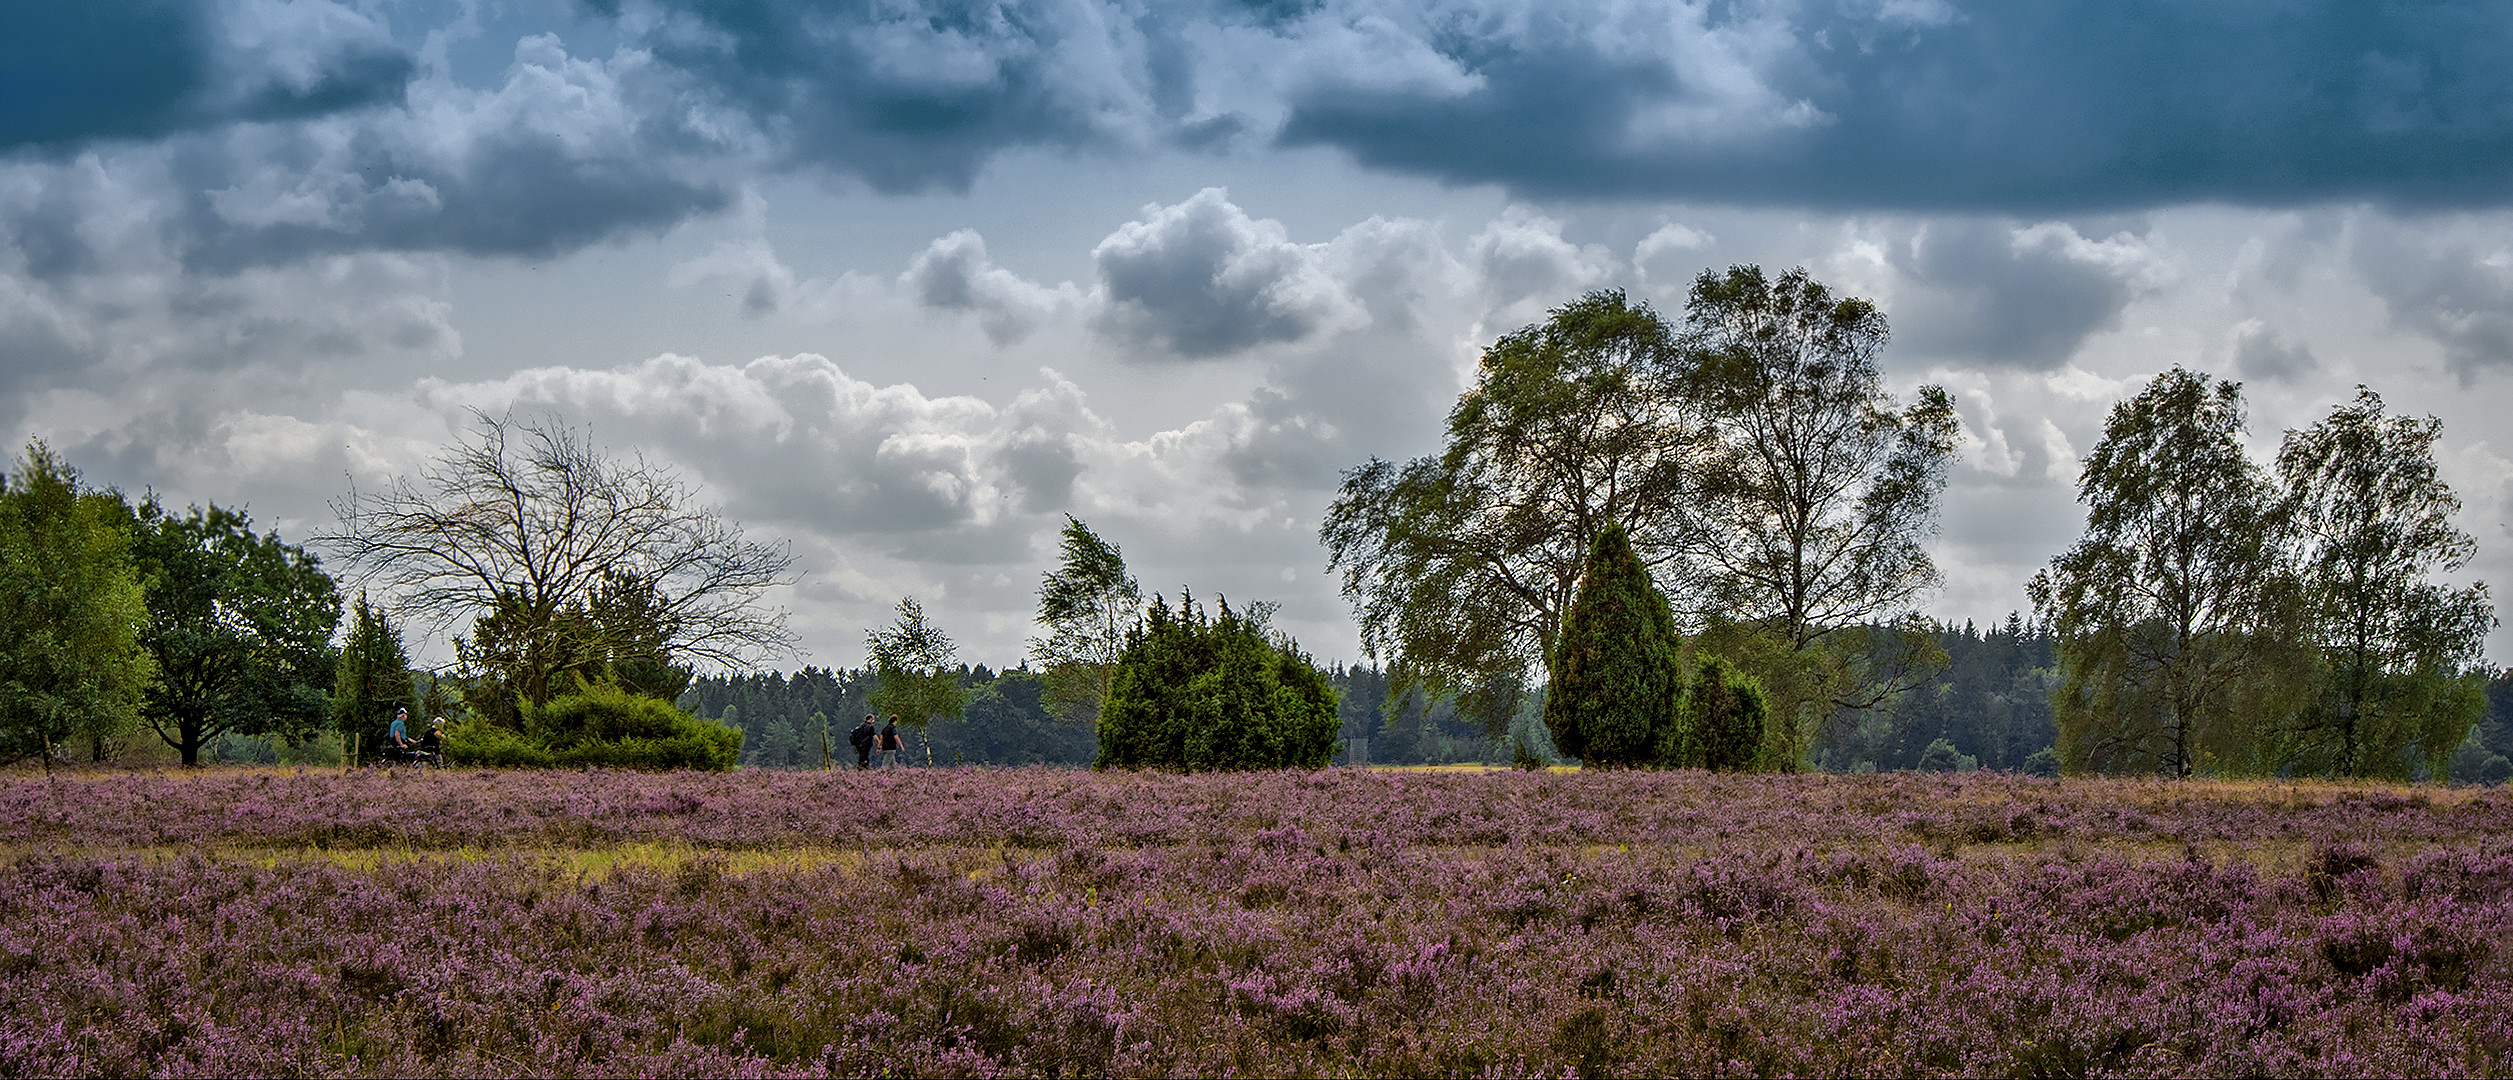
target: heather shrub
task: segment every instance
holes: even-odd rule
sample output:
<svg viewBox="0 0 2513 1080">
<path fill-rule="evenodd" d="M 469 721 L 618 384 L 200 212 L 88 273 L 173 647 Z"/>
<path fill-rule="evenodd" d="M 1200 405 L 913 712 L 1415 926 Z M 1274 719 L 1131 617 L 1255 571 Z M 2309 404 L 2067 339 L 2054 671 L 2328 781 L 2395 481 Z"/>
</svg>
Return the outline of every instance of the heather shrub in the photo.
<svg viewBox="0 0 2513 1080">
<path fill-rule="evenodd" d="M 1421 773 L 1337 769 L 1220 773 L 973 769 L 738 773 L 456 770 L 431 773 L 263 768 L 0 778 L 0 1075 L 1551 1075 L 2505 1075 L 2512 1067 L 2513 797 L 2461 791 L 2388 798 L 2336 786 L 2042 780 L 1997 773 L 1818 776 L 1656 771 Z"/>
<path fill-rule="evenodd" d="M 539 706 L 526 706 L 522 711 L 525 728 L 521 733 L 477 719 L 448 727 L 445 736 L 446 757 L 452 763 L 493 767 L 564 767 L 597 766 L 610 768 L 730 770 L 739 755 L 742 733 L 720 722 L 696 718 L 667 701 L 636 695 L 609 684 L 597 684 Z"/>
<path fill-rule="evenodd" d="M 1706 751 L 1700 734 L 1682 721 L 1681 643 L 1668 602 L 1650 578 L 1620 524 L 1609 524 L 1595 538 L 1550 660 L 1543 717 L 1557 748 L 1591 766 L 1700 765 Z"/>
</svg>

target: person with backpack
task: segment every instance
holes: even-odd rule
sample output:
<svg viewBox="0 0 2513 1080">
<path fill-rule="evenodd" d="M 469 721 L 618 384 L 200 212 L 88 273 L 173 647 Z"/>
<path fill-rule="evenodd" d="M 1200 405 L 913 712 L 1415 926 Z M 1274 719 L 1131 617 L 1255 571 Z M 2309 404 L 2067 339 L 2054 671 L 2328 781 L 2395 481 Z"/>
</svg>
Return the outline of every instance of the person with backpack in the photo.
<svg viewBox="0 0 2513 1080">
<path fill-rule="evenodd" d="M 900 753 L 903 748 L 903 742 L 898 731 L 899 717 L 895 713 L 890 716 L 888 724 L 881 730 L 879 746 L 882 756 L 882 765 L 886 768 L 897 767 L 900 763 Z"/>
<path fill-rule="evenodd" d="M 850 744 L 857 752 L 859 770 L 869 769 L 877 735 L 874 715 L 868 713 L 863 721 L 849 732 L 848 739 Z"/>
</svg>

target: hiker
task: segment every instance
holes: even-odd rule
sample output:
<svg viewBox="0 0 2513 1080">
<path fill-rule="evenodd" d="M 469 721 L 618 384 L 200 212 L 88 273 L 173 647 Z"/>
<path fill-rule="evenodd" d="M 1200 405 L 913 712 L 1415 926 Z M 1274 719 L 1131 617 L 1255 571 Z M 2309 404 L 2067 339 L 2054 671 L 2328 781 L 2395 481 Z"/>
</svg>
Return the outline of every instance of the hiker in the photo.
<svg viewBox="0 0 2513 1080">
<path fill-rule="evenodd" d="M 880 749 L 882 753 L 882 764 L 885 769 L 900 766 L 900 753 L 903 748 L 903 742 L 898 732 L 899 716 L 894 713 L 880 733 Z"/>
<path fill-rule="evenodd" d="M 867 714 L 861 723 L 850 731 L 848 737 L 849 743 L 857 752 L 859 770 L 869 769 L 871 762 L 871 757 L 877 737 L 874 714 Z"/>
</svg>

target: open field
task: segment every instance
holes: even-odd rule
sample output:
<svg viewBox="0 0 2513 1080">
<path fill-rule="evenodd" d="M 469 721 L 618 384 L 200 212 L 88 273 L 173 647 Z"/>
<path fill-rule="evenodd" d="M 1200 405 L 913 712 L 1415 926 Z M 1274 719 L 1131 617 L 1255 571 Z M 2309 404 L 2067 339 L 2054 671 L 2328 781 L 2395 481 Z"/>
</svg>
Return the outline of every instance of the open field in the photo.
<svg viewBox="0 0 2513 1080">
<path fill-rule="evenodd" d="M 2048 780 L 2001 776 L 1732 777 L 1700 774 L 1351 771 L 1189 777 L 1016 770 L 697 774 L 308 772 L 263 769 L 0 779 L 0 1074 L 1074 1074 L 1651 1074 L 2501 1074 L 2513 1069 L 2513 805 L 2503 789 Z"/>
</svg>

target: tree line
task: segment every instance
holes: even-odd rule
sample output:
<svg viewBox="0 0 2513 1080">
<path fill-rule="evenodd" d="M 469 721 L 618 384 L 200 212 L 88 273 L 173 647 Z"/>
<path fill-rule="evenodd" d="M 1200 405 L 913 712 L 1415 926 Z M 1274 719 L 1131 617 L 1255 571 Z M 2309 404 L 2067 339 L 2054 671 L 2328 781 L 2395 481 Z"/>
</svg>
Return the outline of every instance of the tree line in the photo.
<svg viewBox="0 0 2513 1080">
<path fill-rule="evenodd" d="M 553 421 L 477 415 L 471 432 L 420 472 L 336 503 L 340 529 L 313 540 L 385 600 L 350 599 L 309 548 L 254 529 L 245 512 L 213 505 L 180 511 L 89 484 L 39 440 L 0 481 L 0 759 L 111 758 L 142 732 L 156 736 L 188 766 L 227 739 L 304 751 L 344 743 L 368 761 L 384 751 L 395 710 L 411 711 L 404 733 L 416 741 L 429 717 L 450 718 L 445 750 L 478 763 L 730 767 L 740 735 L 675 708 L 697 662 L 733 663 L 789 643 L 783 615 L 759 602 L 764 590 L 789 580 L 789 554 L 748 540 L 666 469 L 601 454 L 582 433 Z M 412 622 L 452 634 L 456 665 L 444 672 L 413 671 L 402 630 Z"/>
<path fill-rule="evenodd" d="M 1718 751 L 1757 769 L 1808 768 L 1812 748 L 1841 713 L 1886 702 L 1936 659 L 1926 628 L 1909 610 L 1940 578 L 1924 548 L 1959 430 L 1945 390 L 1925 385 L 1906 403 L 1887 392 L 1875 361 L 1889 335 L 1884 315 L 1867 301 L 1837 295 L 1798 269 L 1776 276 L 1742 265 L 1696 279 L 1680 322 L 1613 290 L 1588 294 L 1485 349 L 1473 384 L 1450 412 L 1443 452 L 1406 463 L 1374 460 L 1349 470 L 1320 531 L 1371 656 L 1388 660 L 1394 688 L 1453 698 L 1492 733 L 1503 732 L 1539 684 L 1553 687 L 1546 709 L 1569 709 L 1553 736 L 1625 764 L 1673 763 L 1650 749 L 1677 724 L 1686 694 L 1668 688 L 1700 682 L 1700 660 L 1715 657 L 1740 691 L 1751 684 L 1754 746 Z M 1602 623 L 1647 630 L 1648 640 L 1600 638 L 1610 652 L 1628 645 L 1655 653 L 1618 660 L 1567 638 L 1596 551 L 1609 534 L 1627 547 L 1646 582 L 1597 593 L 1621 614 Z M 1631 685 L 1580 691 L 1587 705 L 1555 704 L 1590 671 Z M 1640 709 L 1634 716 L 1589 715 L 1590 707 Z"/>
<path fill-rule="evenodd" d="M 0 481 L 0 756 L 104 755 L 145 730 L 192 763 L 221 738 L 260 738 L 296 747 L 336 731 L 373 751 L 393 707 L 452 718 L 450 752 L 499 764 L 797 765 L 862 711 L 896 716 L 960 760 L 1024 759 L 1189 769 L 1322 765 L 1357 737 L 1400 757 L 1770 770 L 1977 766 L 2083 772 L 2441 776 L 2513 761 L 2487 716 L 2498 677 L 2478 656 L 2495 616 L 2484 587 L 2439 584 L 2475 551 L 2433 461 L 2439 421 L 2390 416 L 2370 389 L 2286 439 L 2266 466 L 2245 453 L 2240 387 L 2174 368 L 2113 410 L 2079 480 L 2088 531 L 2031 582 L 2034 620 L 1960 638 L 1914 613 L 1941 576 L 1925 550 L 1960 428 L 1942 387 L 1889 394 L 1876 362 L 1890 335 L 1882 312 L 1807 277 L 1740 266 L 1698 276 L 1679 320 L 1609 290 L 1585 295 L 1487 347 L 1436 456 L 1350 468 L 1320 530 L 1373 663 L 1323 670 L 1271 622 L 1271 604 L 1145 594 L 1115 546 L 1070 516 L 1039 592 L 1038 635 L 1017 671 L 969 667 L 912 595 L 867 636 L 863 671 L 798 673 L 816 706 L 756 717 L 693 674 L 791 650 L 784 614 L 761 597 L 793 579 L 787 550 L 750 541 L 666 468 L 606 455 L 558 421 L 486 417 L 422 470 L 337 502 L 338 530 L 315 538 L 367 591 L 350 601 L 314 555 L 217 506 L 184 510 L 91 488 L 39 442 Z M 410 670 L 402 627 L 449 635 L 456 664 L 441 673 Z M 1995 652 L 2000 675 L 1966 673 Z"/>
<path fill-rule="evenodd" d="M 1699 275 L 1678 321 L 1612 291 L 1593 292 L 1492 343 L 1449 417 L 1443 452 L 1404 463 L 1374 460 L 1350 469 L 1320 531 L 1372 657 L 1387 660 L 1391 700 L 1425 692 L 1501 736 L 1540 694 L 1545 725 L 1559 749 L 1593 764 L 1799 769 L 1919 764 L 1893 741 L 1905 715 L 1943 701 L 1943 632 L 1913 611 L 1941 577 L 1925 551 L 1960 427 L 1942 387 L 1921 386 L 1907 403 L 1886 392 L 1875 360 L 1890 335 L 1882 312 L 1807 277 L 1743 266 Z M 2114 409 L 2079 481 L 2088 532 L 2032 581 L 2044 698 L 2008 690 L 1975 700 L 2011 718 L 2048 714 L 2049 745 L 2020 753 L 2038 719 L 1964 751 L 1950 729 L 1919 752 L 1931 761 L 2104 773 L 2444 777 L 2469 749 L 2494 676 L 2478 655 L 2496 618 L 2484 587 L 2438 584 L 2475 550 L 2432 456 L 2440 421 L 2388 416 L 2372 390 L 2286 438 L 2271 468 L 2246 457 L 2239 386 L 2175 368 Z"/>
<path fill-rule="evenodd" d="M 2452 587 L 2433 580 L 2466 564 L 2476 543 L 2451 520 L 2459 502 L 2438 474 L 2433 450 L 2441 422 L 2386 415 L 2382 399 L 2367 388 L 2311 426 L 2287 432 L 2270 466 L 2253 461 L 2242 444 L 2244 410 L 2239 386 L 2176 367 L 2112 410 L 2078 484 L 2089 518 L 2086 536 L 2033 579 L 2029 592 L 2057 634 L 2063 682 L 2056 694 L 2059 759 L 2069 771 L 2244 775 L 2444 776 L 2486 708 L 2487 671 L 2479 655 L 2496 619 L 2484 584 Z"/>
</svg>

